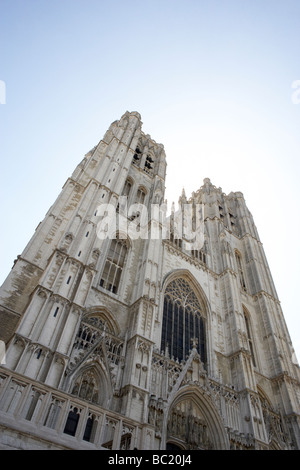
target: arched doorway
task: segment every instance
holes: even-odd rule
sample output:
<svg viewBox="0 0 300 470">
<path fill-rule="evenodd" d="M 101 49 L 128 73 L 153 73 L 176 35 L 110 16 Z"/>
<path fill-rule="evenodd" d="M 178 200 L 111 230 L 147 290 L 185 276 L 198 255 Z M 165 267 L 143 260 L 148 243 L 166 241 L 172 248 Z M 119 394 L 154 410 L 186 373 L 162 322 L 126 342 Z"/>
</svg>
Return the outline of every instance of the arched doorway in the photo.
<svg viewBox="0 0 300 470">
<path fill-rule="evenodd" d="M 166 447 L 174 445 L 181 449 L 198 450 L 225 450 L 229 448 L 229 444 L 227 434 L 218 411 L 209 398 L 197 385 L 182 387 L 169 407 L 166 421 L 165 430 L 165 437 Z"/>
</svg>

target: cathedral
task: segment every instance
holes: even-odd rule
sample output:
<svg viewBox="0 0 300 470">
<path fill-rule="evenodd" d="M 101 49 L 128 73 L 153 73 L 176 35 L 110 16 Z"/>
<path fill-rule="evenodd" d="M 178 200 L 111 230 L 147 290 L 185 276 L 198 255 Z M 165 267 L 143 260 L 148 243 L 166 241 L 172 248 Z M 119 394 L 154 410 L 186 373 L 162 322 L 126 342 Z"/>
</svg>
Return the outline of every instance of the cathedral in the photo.
<svg viewBox="0 0 300 470">
<path fill-rule="evenodd" d="M 126 112 L 120 119 L 112 123 L 102 139 L 78 164 L 14 265 L 0 289 L 1 362 L 0 371 L 0 449 L 47 450 L 223 450 L 300 450 L 300 381 L 299 368 L 267 261 L 254 221 L 241 192 L 224 193 L 206 177 L 201 187 L 188 198 L 183 190 L 179 195 L 178 208 L 172 205 L 169 214 L 165 197 L 166 159 L 164 147 L 142 131 L 141 115 L 137 112 Z"/>
</svg>

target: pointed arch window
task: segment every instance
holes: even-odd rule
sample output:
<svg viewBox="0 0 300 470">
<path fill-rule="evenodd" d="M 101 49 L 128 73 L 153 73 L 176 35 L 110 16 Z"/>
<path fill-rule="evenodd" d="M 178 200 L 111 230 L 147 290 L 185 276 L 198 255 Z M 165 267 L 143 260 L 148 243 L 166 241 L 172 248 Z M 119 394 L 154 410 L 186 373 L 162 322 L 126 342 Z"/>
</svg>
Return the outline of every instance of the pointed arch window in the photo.
<svg viewBox="0 0 300 470">
<path fill-rule="evenodd" d="M 128 201 L 131 192 L 132 186 L 133 184 L 131 179 L 127 178 L 124 185 L 121 195 L 122 197 L 120 202 L 120 199 L 117 205 L 116 211 L 119 213 L 119 212 L 123 213 L 124 210 L 126 205 L 126 200 Z M 125 202 L 124 200 L 125 198 Z"/>
<path fill-rule="evenodd" d="M 173 281 L 167 286 L 164 297 L 164 304 L 162 330 L 161 351 L 166 354 L 167 350 L 170 357 L 180 361 L 188 356 L 194 344 L 196 347 L 203 363 L 206 364 L 206 343 L 205 320 L 201 306 L 197 297 L 188 282 L 182 278 L 178 278 Z"/>
<path fill-rule="evenodd" d="M 132 187 L 132 183 L 131 180 L 127 179 L 125 182 L 122 193 L 122 196 L 126 196 L 128 197 L 130 193 Z"/>
<path fill-rule="evenodd" d="M 90 401 L 94 403 L 98 403 L 99 399 L 99 380 L 92 369 L 90 369 L 82 374 L 83 375 L 78 376 L 72 389 L 72 394 L 77 396 L 85 400 Z"/>
<path fill-rule="evenodd" d="M 144 165 L 144 171 L 147 173 L 151 173 L 153 169 L 153 165 L 154 161 L 151 155 L 148 154 L 146 157 Z"/>
<path fill-rule="evenodd" d="M 70 411 L 69 412 L 68 416 L 65 426 L 63 433 L 73 436 L 75 436 L 80 416 L 79 411 L 76 407 L 71 407 Z"/>
<path fill-rule="evenodd" d="M 94 415 L 92 414 L 90 414 L 86 422 L 85 431 L 84 430 L 83 440 L 90 442 L 94 442 L 96 427 L 97 429 L 97 420 L 96 420 Z"/>
<path fill-rule="evenodd" d="M 121 277 L 122 272 L 124 268 L 128 250 L 128 243 L 126 239 L 117 238 L 112 240 L 110 246 L 107 257 L 102 274 L 100 282 L 100 286 L 107 290 L 116 294 L 119 288 Z"/>
<path fill-rule="evenodd" d="M 256 366 L 256 362 L 255 358 L 253 341 L 252 337 L 250 321 L 249 315 L 245 310 L 243 307 L 244 318 L 246 329 L 247 338 L 250 351 L 252 359 L 253 365 L 255 368 Z"/>
<path fill-rule="evenodd" d="M 142 155 L 142 151 L 140 150 L 139 146 L 137 146 L 134 154 L 132 162 L 133 164 L 138 165 L 138 164 L 140 160 Z"/>
<path fill-rule="evenodd" d="M 146 195 L 146 191 L 141 187 L 139 187 L 137 192 L 136 199 L 135 203 L 138 204 L 144 204 L 145 199 Z"/>
<path fill-rule="evenodd" d="M 242 264 L 242 259 L 240 253 L 236 251 L 235 254 L 239 278 L 242 289 L 246 291 L 246 286 L 244 274 Z"/>
</svg>

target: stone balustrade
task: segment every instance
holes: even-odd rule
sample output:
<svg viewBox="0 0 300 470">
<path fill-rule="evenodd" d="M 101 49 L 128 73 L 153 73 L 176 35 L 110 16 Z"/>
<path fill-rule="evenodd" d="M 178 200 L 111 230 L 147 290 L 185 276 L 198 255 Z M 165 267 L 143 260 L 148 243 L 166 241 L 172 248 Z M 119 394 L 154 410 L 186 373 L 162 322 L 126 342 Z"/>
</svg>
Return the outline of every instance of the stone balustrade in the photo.
<svg viewBox="0 0 300 470">
<path fill-rule="evenodd" d="M 48 442 L 48 449 L 87 449 L 94 450 L 117 449 L 124 450 L 138 448 L 142 437 L 142 426 L 129 419 L 123 419 L 119 413 L 109 412 L 99 406 L 85 401 L 39 382 L 35 382 L 23 376 L 0 367 L 0 419 L 2 430 L 6 429 L 6 433 L 0 432 L 0 448 L 44 449 Z"/>
</svg>

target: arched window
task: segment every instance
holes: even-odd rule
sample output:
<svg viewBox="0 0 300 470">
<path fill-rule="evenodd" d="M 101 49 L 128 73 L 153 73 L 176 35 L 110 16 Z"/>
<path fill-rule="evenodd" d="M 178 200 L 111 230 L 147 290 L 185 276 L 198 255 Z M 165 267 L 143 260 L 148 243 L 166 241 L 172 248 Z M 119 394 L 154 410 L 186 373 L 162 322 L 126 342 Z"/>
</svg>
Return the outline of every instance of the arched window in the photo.
<svg viewBox="0 0 300 470">
<path fill-rule="evenodd" d="M 144 170 L 146 173 L 150 173 L 153 169 L 153 165 L 154 161 L 151 155 L 148 154 L 146 157 L 144 166 Z"/>
<path fill-rule="evenodd" d="M 128 197 L 130 193 L 132 187 L 132 183 L 131 180 L 127 179 L 125 182 L 122 193 L 122 196 L 126 196 Z"/>
<path fill-rule="evenodd" d="M 139 187 L 137 192 L 136 199 L 135 203 L 138 204 L 143 204 L 145 200 L 146 195 L 146 191 L 141 187 Z"/>
<path fill-rule="evenodd" d="M 242 264 L 242 261 L 240 253 L 236 251 L 235 254 L 238 271 L 239 278 L 242 289 L 244 289 L 246 292 L 246 286 L 245 281 Z"/>
<path fill-rule="evenodd" d="M 65 426 L 64 430 L 63 432 L 74 437 L 76 432 L 79 420 L 79 416 L 80 417 L 78 409 L 72 406 L 71 406 Z"/>
<path fill-rule="evenodd" d="M 244 317 L 246 329 L 247 338 L 249 346 L 250 352 L 251 352 L 252 360 L 254 367 L 256 367 L 256 363 L 255 358 L 254 349 L 251 331 L 250 319 L 248 314 L 245 310 L 243 307 L 243 309 Z"/>
<path fill-rule="evenodd" d="M 137 165 L 138 165 L 142 155 L 142 152 L 138 146 L 137 146 L 133 157 L 132 164 Z"/>
<path fill-rule="evenodd" d="M 78 376 L 72 389 L 72 394 L 77 396 L 85 400 L 90 401 L 94 403 L 98 403 L 99 399 L 99 380 L 92 368 L 88 370 L 81 374 L 83 375 Z"/>
<path fill-rule="evenodd" d="M 95 313 L 83 317 L 79 327 L 77 335 L 75 339 L 74 346 L 74 350 L 88 350 L 93 347 L 96 341 L 103 335 L 104 331 L 110 335 L 115 335 L 115 330 L 110 320 L 104 314 L 98 313 L 100 314 Z"/>
<path fill-rule="evenodd" d="M 205 319 L 198 299 L 188 282 L 182 278 L 177 278 L 168 285 L 165 292 L 164 300 L 163 321 L 162 328 L 161 351 L 166 352 L 168 350 L 169 356 L 179 360 L 186 359 L 194 344 L 199 352 L 202 362 L 206 364 L 206 346 Z"/>
<path fill-rule="evenodd" d="M 127 240 L 117 238 L 112 240 L 110 246 L 107 257 L 104 267 L 100 282 L 100 286 L 116 294 L 118 292 L 122 271 L 124 267 L 127 253 L 128 249 L 128 245 Z"/>
<path fill-rule="evenodd" d="M 92 413 L 90 413 L 88 418 L 86 422 L 85 431 L 84 430 L 83 440 L 90 442 L 94 442 L 96 427 L 97 429 L 97 421 Z"/>
<path fill-rule="evenodd" d="M 119 199 L 119 201 L 117 205 L 116 211 L 119 213 L 119 212 L 123 213 L 125 209 L 126 205 L 126 201 L 127 203 L 131 192 L 132 186 L 133 184 L 131 179 L 129 178 L 127 178 L 124 185 L 121 195 L 121 199 Z M 125 198 L 125 202 L 124 200 Z"/>
</svg>

